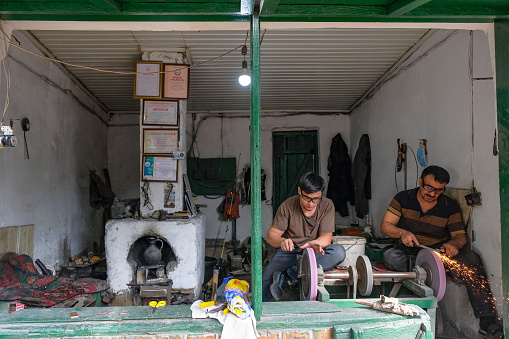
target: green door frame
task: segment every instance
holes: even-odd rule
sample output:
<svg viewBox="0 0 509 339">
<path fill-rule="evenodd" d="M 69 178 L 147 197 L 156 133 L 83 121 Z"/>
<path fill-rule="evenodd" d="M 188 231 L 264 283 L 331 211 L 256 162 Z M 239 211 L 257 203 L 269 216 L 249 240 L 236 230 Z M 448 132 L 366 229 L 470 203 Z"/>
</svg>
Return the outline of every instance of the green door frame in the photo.
<svg viewBox="0 0 509 339">
<path fill-rule="evenodd" d="M 502 293 L 505 337 L 509 335 L 509 279 L 503 279 L 509 276 L 509 205 L 502 202 L 509 202 L 509 61 L 509 20 L 495 21 L 495 54 L 496 76 L 496 89 L 498 136 L 499 154 L 499 188 L 500 192 L 501 252 L 502 276 Z"/>
</svg>

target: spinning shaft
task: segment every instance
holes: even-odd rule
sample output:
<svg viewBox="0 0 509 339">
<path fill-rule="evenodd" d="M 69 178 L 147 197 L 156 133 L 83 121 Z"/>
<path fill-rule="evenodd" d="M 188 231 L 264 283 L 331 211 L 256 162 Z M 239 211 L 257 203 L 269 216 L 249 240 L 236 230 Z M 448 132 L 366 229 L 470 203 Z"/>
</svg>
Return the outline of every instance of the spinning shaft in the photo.
<svg viewBox="0 0 509 339">
<path fill-rule="evenodd" d="M 446 284 L 446 276 L 444 267 L 441 260 L 434 251 L 427 249 L 422 249 L 418 254 L 416 258 L 416 267 L 410 272 L 398 272 L 394 271 L 386 272 L 373 272 L 368 256 L 362 255 L 358 257 L 355 266 L 349 266 L 347 272 L 325 272 L 320 268 L 316 268 L 316 261 L 314 251 L 310 248 L 306 248 L 300 260 L 299 268 L 300 286 L 300 294 L 301 300 L 316 300 L 319 289 L 322 290 L 324 285 L 348 285 L 348 295 L 350 287 L 353 285 L 353 297 L 356 298 L 356 290 L 363 296 L 370 296 L 374 284 L 379 285 L 383 282 L 394 282 L 395 284 L 390 296 L 395 296 L 403 283 L 408 287 L 418 293 L 426 295 L 426 289 L 440 301 L 444 296 Z"/>
</svg>

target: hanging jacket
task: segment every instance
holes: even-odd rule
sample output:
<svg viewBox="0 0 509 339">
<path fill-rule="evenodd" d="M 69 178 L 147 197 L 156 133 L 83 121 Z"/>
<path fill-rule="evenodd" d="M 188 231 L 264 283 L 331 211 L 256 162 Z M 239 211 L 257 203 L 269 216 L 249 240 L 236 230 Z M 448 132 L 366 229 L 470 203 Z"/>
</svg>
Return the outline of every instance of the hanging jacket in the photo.
<svg viewBox="0 0 509 339">
<path fill-rule="evenodd" d="M 355 191 L 355 206 L 356 216 L 359 218 L 364 218 L 369 212 L 368 198 L 371 199 L 371 154 L 369 137 L 367 134 L 363 134 L 360 139 L 358 148 L 355 155 L 353 165 L 352 173 Z"/>
<path fill-rule="evenodd" d="M 347 201 L 354 205 L 354 191 L 353 180 L 351 174 L 351 161 L 348 152 L 347 146 L 339 133 L 332 139 L 328 161 L 329 181 L 326 197 L 332 200 L 336 210 L 343 217 L 348 216 L 348 212 Z"/>
</svg>

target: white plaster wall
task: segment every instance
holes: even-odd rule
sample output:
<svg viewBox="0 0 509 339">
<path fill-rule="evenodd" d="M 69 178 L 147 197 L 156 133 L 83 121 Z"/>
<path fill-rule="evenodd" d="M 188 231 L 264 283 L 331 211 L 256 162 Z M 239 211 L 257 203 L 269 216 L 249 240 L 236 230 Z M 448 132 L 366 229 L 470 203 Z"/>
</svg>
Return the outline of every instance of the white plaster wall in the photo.
<svg viewBox="0 0 509 339">
<path fill-rule="evenodd" d="M 399 72 L 397 76 L 383 85 L 373 96 L 354 111 L 351 117 L 351 146 L 356 150 L 361 134 L 368 133 L 371 141 L 373 168 L 373 198 L 370 202 L 376 233 L 380 235 L 379 228 L 381 220 L 391 199 L 396 193 L 394 169 L 397 154 L 396 143 L 397 137 L 417 151 L 419 138 L 428 139 L 428 163 L 442 166 L 448 170 L 451 176 L 450 187 L 471 188 L 473 180 L 477 190 L 482 193 L 483 205 L 473 209 L 473 228 L 475 236 L 473 247 L 483 257 L 495 299 L 501 300 L 500 282 L 501 278 L 500 224 L 498 166 L 498 158 L 492 155 L 493 138 L 496 125 L 495 96 L 487 37 L 483 32 L 475 32 L 471 38 L 469 31 L 439 31 L 422 46 L 411 59 L 404 63 L 400 69 L 424 57 L 413 66 Z M 408 188 L 413 188 L 422 168 L 417 169 L 410 149 L 408 155 Z M 471 89 L 469 74 L 469 48 L 471 41 L 473 45 L 474 80 Z M 403 171 L 396 175 L 400 191 L 403 184 Z M 472 115 L 474 127 L 472 147 Z M 497 302 L 499 311 L 502 302 Z"/>
<path fill-rule="evenodd" d="M 96 170 L 102 177 L 102 169 L 106 167 L 106 134 L 105 113 L 52 63 L 11 47 L 9 61 L 11 78 L 10 93 L 10 103 L 4 122 L 8 124 L 10 119 L 14 119 L 14 130 L 19 142 L 17 147 L 0 149 L 0 227 L 35 224 L 34 260 L 38 258 L 46 264 L 57 266 L 68 262 L 70 256 L 92 246 L 94 241 L 100 242 L 102 231 L 102 210 L 94 210 L 89 203 L 89 170 Z M 19 121 L 25 117 L 30 119 L 31 129 L 26 134 L 29 156 L 25 154 L 25 144 Z M 41 54 L 18 31 L 15 35 L 21 46 Z M 3 109 L 6 93 L 6 78 L 2 70 L 0 103 Z"/>
<path fill-rule="evenodd" d="M 139 114 L 123 113 L 112 115 L 108 125 L 108 165 L 111 181 L 112 189 L 119 199 L 139 198 L 140 194 L 139 189 L 140 175 L 140 171 L 139 159 L 140 155 L 139 144 L 140 137 L 139 120 Z"/>
<path fill-rule="evenodd" d="M 261 168 L 266 171 L 266 190 L 267 200 L 262 202 L 262 236 L 265 237 L 272 223 L 272 207 L 271 203 L 273 179 L 272 162 L 272 132 L 279 130 L 318 130 L 320 167 L 320 174 L 328 181 L 327 161 L 330 149 L 331 140 L 337 133 L 341 133 L 343 139 L 348 145 L 350 138 L 350 120 L 348 116 L 342 115 L 314 115 L 310 114 L 296 115 L 289 115 L 280 113 L 274 116 L 262 115 L 261 122 Z M 249 130 L 250 120 L 249 115 L 235 114 L 224 114 L 222 120 L 219 115 L 207 114 L 196 114 L 195 126 L 203 118 L 205 118 L 198 131 L 195 151 L 195 155 L 205 158 L 218 157 L 236 157 L 239 169 L 238 174 L 250 161 L 250 134 Z M 207 204 L 206 208 L 200 208 L 207 218 L 206 239 L 224 239 L 227 221 L 220 217 L 217 208 L 223 199 L 209 199 L 199 195 L 198 204 Z M 237 240 L 241 241 L 251 235 L 251 205 L 239 205 L 240 217 L 237 221 Z M 187 132 L 188 144 L 190 145 L 193 118 L 188 116 Z M 226 239 L 231 240 L 231 220 L 226 235 Z"/>
<path fill-rule="evenodd" d="M 133 273 L 127 259 L 131 247 L 137 239 L 149 235 L 156 235 L 169 243 L 178 263 L 173 271 L 168 273 L 168 277 L 173 281 L 172 289 L 193 289 L 195 296 L 199 296 L 204 276 L 205 236 L 204 226 L 205 220 L 204 215 L 200 214 L 198 216 L 185 220 L 158 221 L 154 220 L 138 220 L 132 219 L 110 220 L 106 225 L 106 255 L 108 271 L 108 284 L 114 293 L 121 294 L 128 292 L 127 283 L 132 283 Z"/>
</svg>

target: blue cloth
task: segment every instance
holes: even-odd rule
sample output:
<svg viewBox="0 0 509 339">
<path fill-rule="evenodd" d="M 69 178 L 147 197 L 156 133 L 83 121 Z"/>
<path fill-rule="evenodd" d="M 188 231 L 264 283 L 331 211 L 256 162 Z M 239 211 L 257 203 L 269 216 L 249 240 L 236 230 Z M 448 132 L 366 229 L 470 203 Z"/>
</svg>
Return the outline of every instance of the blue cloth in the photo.
<svg viewBox="0 0 509 339">
<path fill-rule="evenodd" d="M 262 297 L 263 301 L 268 301 L 271 299 L 270 286 L 273 281 L 273 275 L 275 271 L 284 272 L 288 271 L 288 273 L 293 280 L 297 280 L 297 256 L 303 252 L 303 249 L 297 248 L 290 252 L 286 252 L 278 248 L 262 274 Z M 329 270 L 341 263 L 346 258 L 346 252 L 342 245 L 338 244 L 331 244 L 323 248 L 325 253 L 326 254 L 315 253 L 317 266 L 321 265 L 324 270 Z"/>
</svg>

